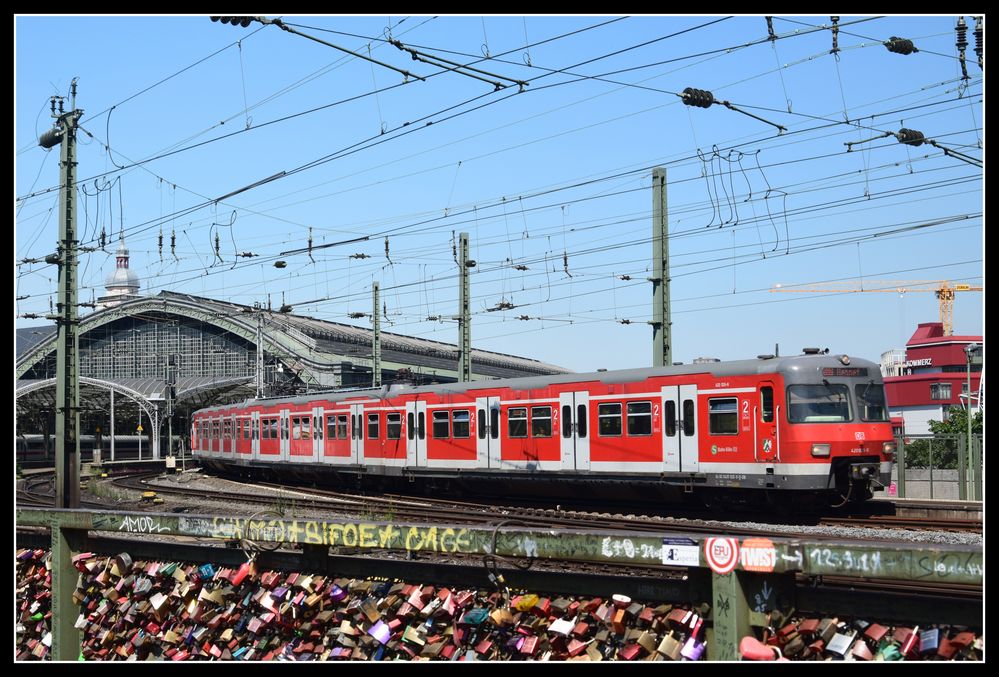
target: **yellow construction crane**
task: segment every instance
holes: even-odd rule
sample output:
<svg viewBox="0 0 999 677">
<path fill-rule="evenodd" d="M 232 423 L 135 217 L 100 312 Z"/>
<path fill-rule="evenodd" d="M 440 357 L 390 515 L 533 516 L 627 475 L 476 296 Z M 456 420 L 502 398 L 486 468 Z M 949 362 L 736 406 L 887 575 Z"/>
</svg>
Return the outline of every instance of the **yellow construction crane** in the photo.
<svg viewBox="0 0 999 677">
<path fill-rule="evenodd" d="M 938 298 L 940 319 L 946 336 L 952 335 L 953 323 L 953 305 L 956 292 L 982 291 L 984 287 L 961 283 L 953 283 L 947 280 L 921 281 L 862 280 L 854 282 L 811 283 L 792 287 L 786 287 L 779 284 L 772 288 L 770 292 L 813 293 L 870 292 L 890 292 L 902 294 L 912 292 L 934 292 Z"/>
</svg>

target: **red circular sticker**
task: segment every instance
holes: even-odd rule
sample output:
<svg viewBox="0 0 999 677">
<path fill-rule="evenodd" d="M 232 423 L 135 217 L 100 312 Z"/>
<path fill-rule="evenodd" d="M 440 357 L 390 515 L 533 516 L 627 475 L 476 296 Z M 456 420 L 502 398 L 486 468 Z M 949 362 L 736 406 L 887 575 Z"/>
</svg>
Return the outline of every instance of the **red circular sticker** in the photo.
<svg viewBox="0 0 999 677">
<path fill-rule="evenodd" d="M 705 547 L 705 555 L 708 563 L 713 572 L 720 575 L 728 574 L 735 568 L 739 558 L 739 548 L 737 540 L 733 538 L 723 538 L 713 537 L 706 540 Z"/>
</svg>

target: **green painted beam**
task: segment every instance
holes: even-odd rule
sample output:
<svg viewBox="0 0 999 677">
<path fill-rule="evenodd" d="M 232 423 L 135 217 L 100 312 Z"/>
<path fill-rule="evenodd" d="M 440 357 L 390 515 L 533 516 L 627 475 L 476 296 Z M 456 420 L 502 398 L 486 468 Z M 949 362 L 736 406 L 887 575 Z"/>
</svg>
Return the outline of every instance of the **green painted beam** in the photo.
<svg viewBox="0 0 999 677">
<path fill-rule="evenodd" d="M 713 537 L 655 533 L 529 529 L 520 527 L 492 527 L 349 520 L 267 517 L 256 519 L 232 516 L 182 515 L 167 513 L 19 509 L 16 514 L 17 526 L 61 526 L 65 529 L 83 529 L 134 534 L 178 535 L 228 540 L 244 538 L 263 542 L 422 552 L 482 554 L 622 564 L 708 567 L 707 551 L 721 540 Z M 735 558 L 733 570 L 760 573 L 800 572 L 809 575 L 826 575 L 982 585 L 984 575 L 982 547 L 900 543 L 875 545 L 840 542 L 809 543 L 796 539 L 726 539 L 729 556 Z"/>
</svg>

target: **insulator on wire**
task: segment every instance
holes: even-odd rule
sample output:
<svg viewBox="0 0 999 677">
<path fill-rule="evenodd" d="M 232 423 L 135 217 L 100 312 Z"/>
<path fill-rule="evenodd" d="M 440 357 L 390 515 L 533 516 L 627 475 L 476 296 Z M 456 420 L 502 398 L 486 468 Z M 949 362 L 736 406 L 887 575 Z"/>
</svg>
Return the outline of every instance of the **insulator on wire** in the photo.
<svg viewBox="0 0 999 677">
<path fill-rule="evenodd" d="M 905 128 L 901 128 L 897 136 L 899 142 L 903 144 L 915 146 L 920 146 L 925 140 L 924 134 L 918 131 Z"/>
<path fill-rule="evenodd" d="M 387 235 L 384 242 L 385 254 L 386 259 L 391 263 L 390 254 L 389 243 L 389 239 Z"/>
<path fill-rule="evenodd" d="M 209 16 L 212 22 L 220 22 L 224 24 L 230 24 L 234 26 L 240 26 L 244 28 L 248 27 L 253 21 L 253 17 L 247 16 Z"/>
<path fill-rule="evenodd" d="M 975 42 L 975 51 L 977 56 L 980 69 L 983 69 L 983 35 L 982 16 L 975 17 L 976 25 L 974 32 Z"/>
<path fill-rule="evenodd" d="M 765 16 L 768 32 L 768 38 L 771 42 L 776 41 L 777 37 L 774 32 L 772 22 L 773 16 Z"/>
<path fill-rule="evenodd" d="M 102 226 L 100 237 L 100 249 L 104 249 L 107 243 L 107 237 L 105 228 Z"/>
<path fill-rule="evenodd" d="M 176 242 L 176 238 L 175 231 L 173 230 L 171 232 L 170 245 L 171 255 L 177 260 L 175 249 Z"/>
<path fill-rule="evenodd" d="M 956 27 L 957 39 L 955 44 L 959 53 L 959 59 L 962 71 L 962 80 L 969 80 L 966 64 L 965 51 L 968 45 L 967 38 L 967 25 L 962 15 L 958 19 Z"/>
<path fill-rule="evenodd" d="M 160 261 L 162 261 L 163 257 L 163 233 L 161 228 L 158 237 L 158 249 Z"/>
<path fill-rule="evenodd" d="M 908 55 L 918 51 L 911 40 L 892 36 L 889 40 L 884 43 L 889 52 L 896 53 L 904 55 Z"/>
<path fill-rule="evenodd" d="M 715 101 L 713 94 L 709 91 L 688 87 L 683 90 L 681 97 L 685 105 L 706 108 L 710 107 Z"/>
<path fill-rule="evenodd" d="M 838 43 L 838 30 L 839 32 L 838 22 L 840 18 L 839 16 L 831 16 L 832 28 L 831 27 L 832 35 L 832 48 L 831 53 L 835 54 L 839 52 Z"/>
</svg>

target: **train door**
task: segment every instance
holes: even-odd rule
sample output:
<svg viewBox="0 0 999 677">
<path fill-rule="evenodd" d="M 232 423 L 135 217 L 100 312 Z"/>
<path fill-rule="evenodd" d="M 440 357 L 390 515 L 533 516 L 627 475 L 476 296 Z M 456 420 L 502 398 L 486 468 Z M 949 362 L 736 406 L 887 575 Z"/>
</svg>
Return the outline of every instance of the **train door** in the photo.
<svg viewBox="0 0 999 677">
<path fill-rule="evenodd" d="M 777 442 L 777 427 L 778 423 L 775 411 L 774 386 L 772 382 L 764 381 L 757 387 L 757 402 L 753 412 L 754 430 L 754 459 L 759 462 L 771 463 L 778 457 Z"/>
<path fill-rule="evenodd" d="M 569 392 L 560 394 L 560 425 L 562 469 L 567 470 L 588 470 L 590 466 L 589 445 L 588 414 L 589 396 L 587 391 Z"/>
<path fill-rule="evenodd" d="M 406 402 L 406 443 L 407 455 L 406 466 L 427 466 L 426 431 L 427 408 L 426 402 L 417 400 Z"/>
<path fill-rule="evenodd" d="M 697 385 L 682 385 L 662 387 L 663 411 L 662 427 L 665 444 L 664 472 L 699 472 L 698 445 L 697 399 Z"/>
<path fill-rule="evenodd" d="M 222 448 L 222 417 L 210 419 L 211 432 L 212 432 L 210 444 L 210 452 L 214 454 L 220 452 Z"/>
<path fill-rule="evenodd" d="M 350 404 L 350 427 L 351 449 L 351 460 L 355 463 L 364 463 L 364 423 L 363 404 Z"/>
<path fill-rule="evenodd" d="M 324 419 L 323 415 L 324 411 L 322 407 L 314 407 L 312 410 L 313 423 L 312 428 L 312 462 L 320 462 L 323 454 L 324 426 Z"/>
<path fill-rule="evenodd" d="M 238 430 L 237 426 L 239 422 L 235 414 L 229 415 L 229 426 L 230 434 L 227 441 L 228 443 L 228 448 L 224 450 L 235 456 Z"/>
<path fill-rule="evenodd" d="M 280 461 L 288 461 L 290 457 L 290 413 L 288 409 L 282 409 L 279 413 L 279 427 L 280 457 Z"/>
<path fill-rule="evenodd" d="M 492 397 L 480 397 L 476 399 L 476 426 L 477 448 L 477 461 L 480 467 L 500 468 L 501 453 L 500 397 Z"/>
<path fill-rule="evenodd" d="M 256 461 L 259 457 L 260 451 L 260 412 L 253 412 L 251 416 L 251 458 Z"/>
</svg>

